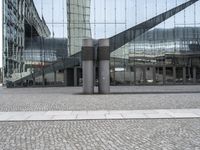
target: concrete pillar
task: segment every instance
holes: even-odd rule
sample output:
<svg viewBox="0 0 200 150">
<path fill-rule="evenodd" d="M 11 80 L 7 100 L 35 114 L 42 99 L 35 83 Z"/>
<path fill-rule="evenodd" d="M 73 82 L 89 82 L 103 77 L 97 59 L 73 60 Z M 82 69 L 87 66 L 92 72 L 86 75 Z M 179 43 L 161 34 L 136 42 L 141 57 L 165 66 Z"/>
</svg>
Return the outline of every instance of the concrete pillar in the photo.
<svg viewBox="0 0 200 150">
<path fill-rule="evenodd" d="M 103 39 L 99 40 L 98 56 L 99 60 L 99 93 L 102 94 L 106 94 L 110 93 L 110 56 L 109 45 L 110 47 L 109 39 Z"/>
<path fill-rule="evenodd" d="M 33 86 L 35 86 L 36 85 L 35 76 L 33 79 Z"/>
<path fill-rule="evenodd" d="M 77 71 L 77 75 L 78 79 L 77 82 L 77 86 L 80 86 L 81 83 L 80 80 L 82 77 L 82 68 L 78 68 Z"/>
<path fill-rule="evenodd" d="M 186 84 L 186 67 L 183 67 L 183 84 Z"/>
<path fill-rule="evenodd" d="M 165 86 L 166 82 L 166 66 L 163 66 L 163 83 Z"/>
<path fill-rule="evenodd" d="M 196 67 L 193 67 L 193 83 L 196 84 Z"/>
<path fill-rule="evenodd" d="M 175 85 L 176 83 L 176 68 L 177 67 L 173 66 L 173 81 Z"/>
<path fill-rule="evenodd" d="M 94 92 L 94 63 L 93 65 L 94 61 L 94 43 L 93 39 L 85 39 L 83 40 L 82 53 L 82 59 L 83 75 L 83 93 L 86 94 L 93 94 Z"/>
<path fill-rule="evenodd" d="M 137 68 L 138 67 L 134 66 L 134 83 L 136 86 L 137 82 L 137 73 L 136 75 Z"/>
<path fill-rule="evenodd" d="M 43 86 L 46 86 L 45 75 L 43 71 L 42 76 L 42 82 Z"/>
<path fill-rule="evenodd" d="M 146 67 L 144 67 L 142 68 L 143 72 L 143 83 L 146 84 L 147 83 L 146 78 Z"/>
<path fill-rule="evenodd" d="M 156 67 L 154 65 L 152 70 L 153 76 L 153 83 L 156 84 Z"/>
<path fill-rule="evenodd" d="M 114 67 L 112 67 L 111 71 L 112 69 L 112 76 L 111 74 L 112 78 L 112 81 L 111 81 L 114 85 Z"/>
<path fill-rule="evenodd" d="M 78 76 L 77 72 L 77 68 L 75 66 L 74 71 L 74 86 L 78 86 L 78 81 L 77 78 L 78 80 L 77 74 Z"/>
<path fill-rule="evenodd" d="M 57 73 L 58 72 L 54 71 L 54 85 L 56 85 L 57 81 Z"/>
<path fill-rule="evenodd" d="M 64 85 L 67 86 L 68 85 L 67 80 L 67 69 L 68 68 L 64 69 Z"/>
<path fill-rule="evenodd" d="M 116 85 L 116 78 L 115 65 L 113 68 L 113 84 Z M 114 59 L 114 61 L 115 61 L 115 60 Z"/>
<path fill-rule="evenodd" d="M 69 68 L 67 71 L 67 78 L 68 86 L 74 86 L 74 68 Z"/>
<path fill-rule="evenodd" d="M 35 86 L 36 85 L 35 78 L 34 74 L 33 76 L 32 74 L 33 86 Z"/>
<path fill-rule="evenodd" d="M 95 60 L 93 63 L 93 83 L 95 88 L 96 84 L 96 77 L 97 69 L 96 71 L 97 67 L 96 62 Z"/>
<path fill-rule="evenodd" d="M 128 73 L 127 80 L 128 81 L 131 86 L 132 84 L 132 80 L 131 67 L 132 66 L 128 65 L 127 68 Z"/>
<path fill-rule="evenodd" d="M 188 69 L 188 75 L 189 79 L 193 78 L 191 76 L 191 67 L 188 67 L 187 71 Z"/>
</svg>

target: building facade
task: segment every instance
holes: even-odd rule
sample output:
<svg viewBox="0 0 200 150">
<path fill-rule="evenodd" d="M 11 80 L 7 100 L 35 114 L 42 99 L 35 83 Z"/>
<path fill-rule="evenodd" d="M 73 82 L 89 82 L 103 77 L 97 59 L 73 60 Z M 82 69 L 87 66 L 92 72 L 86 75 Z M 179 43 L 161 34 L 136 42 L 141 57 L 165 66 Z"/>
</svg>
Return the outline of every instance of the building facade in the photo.
<svg viewBox="0 0 200 150">
<path fill-rule="evenodd" d="M 113 58 L 110 66 L 116 69 L 113 71 L 111 77 L 113 82 L 120 84 L 181 84 L 186 83 L 184 84 L 200 83 L 200 78 L 199 74 L 200 70 L 199 66 L 200 62 L 200 37 L 199 39 L 200 31 L 200 27 L 176 27 L 178 28 L 166 29 L 155 29 L 148 32 L 137 38 L 128 45 L 125 50 L 127 54 L 126 58 L 118 57 L 119 59 Z M 162 68 L 165 67 L 165 69 Z M 165 73 L 162 72 L 165 71 Z"/>
<path fill-rule="evenodd" d="M 69 46 L 68 47 L 68 51 L 69 55 L 73 55 L 81 51 L 82 44 L 82 40 L 87 38 L 91 38 L 91 33 L 90 18 L 90 14 L 91 0 L 67 0 L 67 15 L 68 33 L 68 42 Z"/>
<path fill-rule="evenodd" d="M 25 42 L 26 38 L 37 37 L 35 36 L 44 37 L 48 37 L 50 36 L 50 32 L 45 22 L 44 18 L 40 18 L 33 2 L 33 0 L 3 0 L 3 25 L 4 23 L 3 30 L 3 38 L 3 65 L 4 71 L 3 69 L 5 80 L 13 77 L 22 74 L 20 73 L 24 74 L 31 73 L 27 71 L 26 62 L 24 59 Z"/>
<path fill-rule="evenodd" d="M 59 3 L 53 3 L 49 1 L 25 0 L 3 0 L 4 6 L 4 33 L 3 72 L 5 81 L 11 82 L 12 86 L 31 85 L 37 85 L 44 86 L 55 85 L 76 86 L 82 84 L 82 69 L 81 56 L 82 40 L 90 38 L 96 39 L 105 38 L 116 36 L 121 32 L 148 20 L 149 19 L 186 2 L 180 1 L 176 3 L 165 4 L 165 0 L 150 2 L 145 0 L 137 1 L 129 0 L 125 1 L 107 0 L 103 1 L 89 0 L 63 0 L 64 7 Z M 200 60 L 200 36 L 199 38 L 200 27 L 198 23 L 199 2 L 192 0 L 196 3 L 187 7 L 174 16 L 147 30 L 142 35 L 137 37 L 132 41 L 113 51 L 110 58 L 111 85 L 115 85 L 162 84 L 196 84 L 200 83 Z M 55 13 L 65 16 L 62 22 L 58 21 L 55 17 Z M 124 36 L 118 40 L 124 41 L 128 38 Z M 62 38 L 55 37 L 55 35 L 63 34 Z M 119 43 L 113 43 L 112 48 Z M 68 34 L 63 36 L 66 29 Z M 42 12 L 47 12 L 44 16 Z M 189 18 L 186 14 L 190 14 Z"/>
<path fill-rule="evenodd" d="M 0 68 L 0 84 L 4 83 L 3 82 L 3 70 L 4 69 Z"/>
</svg>

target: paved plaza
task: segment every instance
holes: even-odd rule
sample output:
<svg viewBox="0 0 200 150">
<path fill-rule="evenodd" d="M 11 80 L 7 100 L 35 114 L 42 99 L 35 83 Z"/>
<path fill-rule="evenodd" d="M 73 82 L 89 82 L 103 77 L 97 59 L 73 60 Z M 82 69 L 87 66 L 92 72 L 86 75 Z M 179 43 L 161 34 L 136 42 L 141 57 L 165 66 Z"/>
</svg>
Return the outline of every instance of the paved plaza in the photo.
<svg viewBox="0 0 200 150">
<path fill-rule="evenodd" d="M 128 87 L 111 87 L 112 94 L 106 95 L 81 95 L 82 87 L 50 88 L 34 88 L 4 89 L 0 89 L 0 112 L 13 111 L 67 111 L 100 110 L 135 110 L 158 109 L 200 109 L 200 86 L 137 86 L 132 86 Z"/>
<path fill-rule="evenodd" d="M 136 86 L 131 87 L 111 87 L 111 94 L 107 95 L 81 95 L 81 87 L 75 88 L 66 87 L 60 88 L 24 88 L 12 89 L 0 88 L 0 149 L 5 150 L 96 150 L 135 150 L 133 149 L 144 150 L 200 150 L 200 86 Z M 74 118 L 68 118 L 71 114 Z M 123 117 L 128 114 L 130 117 Z"/>
</svg>

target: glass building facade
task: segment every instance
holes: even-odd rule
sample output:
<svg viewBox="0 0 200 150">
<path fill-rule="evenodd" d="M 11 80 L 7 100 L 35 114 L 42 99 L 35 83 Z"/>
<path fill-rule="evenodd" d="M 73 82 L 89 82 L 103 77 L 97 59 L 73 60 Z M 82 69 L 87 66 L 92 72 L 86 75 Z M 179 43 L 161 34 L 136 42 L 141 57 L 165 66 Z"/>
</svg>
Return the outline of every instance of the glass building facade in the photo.
<svg viewBox="0 0 200 150">
<path fill-rule="evenodd" d="M 2 68 L 0 68 L 0 84 L 2 84 L 3 80 L 3 75 Z"/>
<path fill-rule="evenodd" d="M 81 54 L 82 40 L 86 38 L 100 39 L 112 37 L 128 29 L 182 4 L 191 1 L 189 0 L 126 0 L 30 0 L 3 0 L 4 12 L 3 24 L 4 30 L 3 67 L 4 83 L 8 83 L 13 86 L 46 85 L 60 85 L 77 86 L 82 84 L 82 73 Z M 164 84 L 200 84 L 200 21 L 199 11 L 200 9 L 200 3 L 198 0 L 183 10 L 157 25 L 152 28 L 123 46 L 111 53 L 110 64 L 111 85 L 138 85 L 155 84 L 159 85 Z"/>
<path fill-rule="evenodd" d="M 82 43 L 82 39 L 84 39 L 91 38 L 91 34 L 90 17 L 90 8 L 91 0 L 67 0 L 67 15 L 68 21 L 67 19 L 68 25 L 68 34 L 69 44 L 68 49 L 69 55 L 73 55 L 81 51 Z"/>
</svg>

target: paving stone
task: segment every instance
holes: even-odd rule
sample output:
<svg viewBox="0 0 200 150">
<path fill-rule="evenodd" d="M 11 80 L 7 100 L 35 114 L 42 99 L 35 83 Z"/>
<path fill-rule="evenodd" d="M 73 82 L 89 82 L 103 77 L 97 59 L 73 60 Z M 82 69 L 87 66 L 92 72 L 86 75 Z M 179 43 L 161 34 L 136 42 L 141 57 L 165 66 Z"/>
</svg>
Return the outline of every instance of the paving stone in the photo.
<svg viewBox="0 0 200 150">
<path fill-rule="evenodd" d="M 140 118 L 138 119 L 143 118 L 147 118 L 147 116 L 143 113 L 138 114 L 140 113 L 130 113 L 132 114 L 129 113 L 127 114 L 123 114 L 122 117 L 126 119 L 135 118 Z"/>
<path fill-rule="evenodd" d="M 167 118 L 168 118 L 168 119 L 172 117 L 171 115 L 162 113 L 158 114 L 152 113 L 145 113 L 145 117 L 146 116 L 149 118 L 164 118 L 162 119 Z"/>
<path fill-rule="evenodd" d="M 150 150 L 148 149 L 157 150 L 200 150 L 200 119 L 196 118 L 190 119 L 140 119 L 147 117 L 145 113 L 141 114 L 128 112 L 122 117 L 127 119 L 130 117 L 139 118 L 128 120 L 103 120 L 69 121 L 36 121 L 14 122 L 0 122 L 0 149 L 5 150 L 80 150 L 84 149 L 101 150 Z M 101 115 L 105 110 L 109 116 L 109 110 L 126 110 L 124 111 L 138 110 L 138 112 L 142 110 L 150 109 L 149 113 L 153 109 L 195 109 L 191 112 L 184 112 L 186 113 L 200 115 L 198 111 L 194 110 L 200 108 L 200 86 L 158 86 L 154 87 L 150 86 L 139 86 L 134 87 L 111 87 L 111 95 L 80 95 L 81 88 L 36 88 L 14 89 L 5 89 L 0 87 L 0 112 L 6 112 L 10 115 L 9 111 L 16 111 L 16 113 L 22 111 L 40 111 L 41 119 L 44 111 L 58 111 L 54 117 L 60 118 L 65 117 L 70 117 L 66 114 L 63 116 L 59 114 L 59 111 L 81 111 L 86 110 L 87 114 L 91 113 L 87 110 L 99 111 L 96 115 Z M 170 113 L 170 111 L 162 110 L 163 113 Z M 151 113 L 151 117 L 159 112 L 155 112 Z M 77 118 L 79 114 L 72 116 Z M 30 115 L 37 115 L 35 114 L 30 112 Z M 4 116 L 9 118 L 15 116 Z"/>
<path fill-rule="evenodd" d="M 105 115 L 106 119 L 123 119 L 124 117 L 120 114 L 107 114 Z"/>
<path fill-rule="evenodd" d="M 41 120 L 47 120 L 51 121 L 60 120 L 92 120 L 99 119 L 97 120 L 108 119 L 130 119 L 143 118 L 148 119 L 152 118 L 161 119 L 166 118 L 170 119 L 177 118 L 183 118 L 181 119 L 188 118 L 200 118 L 200 116 L 196 112 L 200 111 L 200 108 L 198 111 L 197 108 L 194 112 L 194 109 L 185 109 L 175 110 L 171 109 L 167 110 L 163 110 L 144 110 L 120 111 L 72 111 L 66 112 L 68 111 L 60 111 L 37 112 L 5 112 L 0 115 L 0 121 L 14 121 Z"/>
<path fill-rule="evenodd" d="M 92 114 L 94 115 L 91 114 L 87 115 L 83 115 L 79 114 L 76 119 L 89 120 L 94 120 L 99 119 L 97 120 L 102 119 L 106 119 L 105 115 L 103 114 L 94 114 L 96 115 Z"/>
<path fill-rule="evenodd" d="M 148 120 L 139 119 L 135 120 L 98 120 L 90 121 L 92 120 L 82 121 L 40 121 L 18 122 L 0 122 L 0 149 L 5 150 L 13 150 L 11 149 L 20 150 L 56 150 L 54 149 L 63 150 L 80 150 L 84 149 L 86 150 L 90 149 L 95 150 L 134 150 L 132 149 L 147 150 L 163 149 L 170 150 L 187 150 L 185 149 L 194 150 L 198 150 L 200 147 L 200 119 L 150 119 Z"/>
<path fill-rule="evenodd" d="M 57 120 L 67 120 L 65 119 L 70 120 L 75 120 L 77 117 L 77 115 L 56 115 L 54 116 L 50 119 Z"/>
<path fill-rule="evenodd" d="M 30 88 L 10 89 L 0 88 L 0 111 L 8 111 L 6 112 L 13 111 L 66 111 L 99 110 L 99 111 L 106 110 L 134 110 L 157 109 L 184 109 L 189 108 L 196 109 L 200 108 L 200 86 L 150 86 L 146 87 L 140 86 L 132 86 L 128 87 L 111 87 L 111 91 L 115 91 L 115 94 L 105 95 L 81 95 L 79 91 L 82 91 L 81 87 L 75 88 L 70 87 L 62 88 Z M 127 91 L 127 94 L 119 94 Z M 170 91 L 173 93 L 168 93 Z M 194 91 L 194 93 L 191 92 Z"/>
</svg>

